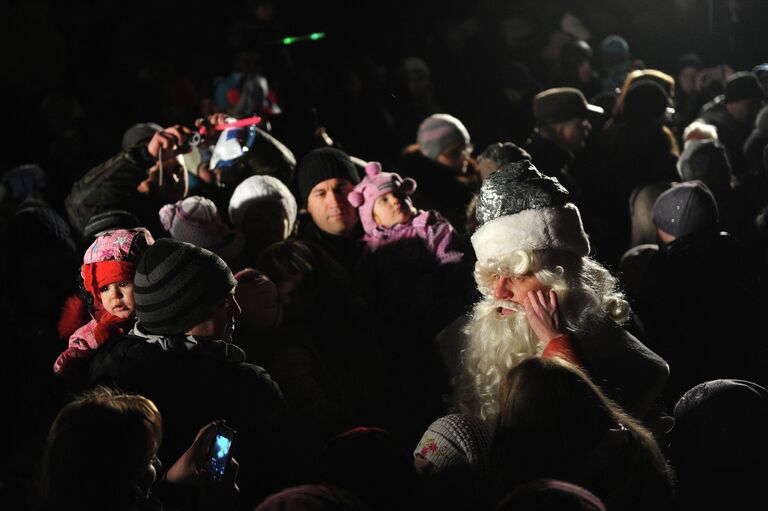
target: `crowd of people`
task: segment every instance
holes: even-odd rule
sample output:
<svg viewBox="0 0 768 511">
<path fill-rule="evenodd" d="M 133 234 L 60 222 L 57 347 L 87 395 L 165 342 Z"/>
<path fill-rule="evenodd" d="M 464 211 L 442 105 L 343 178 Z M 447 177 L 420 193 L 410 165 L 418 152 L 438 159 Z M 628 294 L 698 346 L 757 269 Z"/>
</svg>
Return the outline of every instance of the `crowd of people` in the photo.
<svg viewBox="0 0 768 511">
<path fill-rule="evenodd" d="M 361 101 L 348 116 L 367 115 L 355 131 L 285 124 L 280 115 L 297 118 L 291 95 L 271 86 L 269 73 L 240 52 L 237 73 L 216 83 L 191 120 L 187 111 L 164 110 L 145 122 L 125 126 L 114 155 L 68 180 L 43 166 L 60 148 L 40 160 L 5 170 L 0 177 L 1 305 L 8 357 L 0 380 L 7 416 L 0 431 L 7 444 L 0 465 L 0 505 L 6 509 L 85 510 L 311 509 L 606 510 L 755 509 L 768 456 L 768 348 L 760 338 L 768 255 L 768 66 L 757 61 L 747 70 L 705 66 L 698 54 L 681 55 L 676 69 L 658 69 L 633 57 L 627 40 L 614 34 L 590 45 L 583 30 L 561 31 L 540 86 L 515 94 L 514 108 L 494 113 L 520 135 L 476 145 L 467 123 L 438 105 L 427 62 L 411 56 L 402 62 L 403 101 L 395 109 Z M 223 477 L 209 462 L 223 453 L 217 434 L 225 425 L 235 430 L 231 457 L 223 456 Z"/>
</svg>

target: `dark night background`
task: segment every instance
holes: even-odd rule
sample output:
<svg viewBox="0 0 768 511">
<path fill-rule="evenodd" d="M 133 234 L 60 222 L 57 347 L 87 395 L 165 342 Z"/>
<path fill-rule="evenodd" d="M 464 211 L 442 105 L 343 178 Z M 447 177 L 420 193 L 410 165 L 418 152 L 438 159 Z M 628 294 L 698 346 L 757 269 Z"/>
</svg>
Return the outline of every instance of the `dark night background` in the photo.
<svg viewBox="0 0 768 511">
<path fill-rule="evenodd" d="M 386 160 L 386 155 L 364 153 L 378 147 L 359 138 L 377 136 L 375 115 L 366 114 L 380 106 L 398 108 L 397 66 L 406 56 L 419 56 L 430 66 L 437 103 L 466 122 L 477 148 L 500 139 L 517 141 L 527 133 L 529 120 L 506 108 L 502 95 L 505 89 L 527 87 L 537 90 L 547 86 L 547 53 L 565 11 L 574 14 L 590 32 L 593 49 L 604 36 L 617 32 L 628 40 L 633 56 L 654 67 L 674 73 L 676 59 L 685 52 L 698 52 L 707 67 L 725 62 L 737 71 L 767 60 L 765 37 L 768 3 L 758 0 L 580 0 L 558 1 L 524 0 L 461 2 L 372 2 L 338 1 L 332 2 L 243 0 L 202 3 L 173 0 L 120 2 L 27 0 L 5 4 L 5 27 L 0 33 L 3 81 L 2 107 L 6 121 L 5 150 L 0 158 L 1 171 L 22 163 L 37 162 L 57 177 L 62 193 L 89 168 L 118 151 L 122 131 L 135 122 L 153 121 L 163 125 L 189 123 L 200 114 L 201 101 L 212 94 L 214 77 L 231 74 L 237 54 L 248 50 L 258 52 L 258 64 L 277 93 L 284 114 L 274 122 L 274 133 L 300 156 L 309 149 L 312 127 L 323 124 L 353 155 Z M 317 31 L 327 32 L 325 40 L 285 47 L 272 43 L 284 36 Z M 505 39 L 505 25 L 516 38 L 514 46 Z M 525 63 L 532 76 L 526 76 L 515 62 Z M 411 141 L 414 134 L 404 133 L 398 143 Z"/>
</svg>

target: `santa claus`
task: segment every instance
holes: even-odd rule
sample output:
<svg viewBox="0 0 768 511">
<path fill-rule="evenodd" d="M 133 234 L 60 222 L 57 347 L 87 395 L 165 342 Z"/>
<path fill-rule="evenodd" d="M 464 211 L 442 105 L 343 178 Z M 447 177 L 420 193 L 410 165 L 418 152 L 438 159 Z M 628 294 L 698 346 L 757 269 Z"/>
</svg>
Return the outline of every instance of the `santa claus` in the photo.
<svg viewBox="0 0 768 511">
<path fill-rule="evenodd" d="M 637 418 L 643 418 L 657 402 L 669 372 L 667 364 L 621 326 L 629 317 L 629 307 L 618 287 L 616 279 L 601 265 L 589 257 L 590 243 L 584 231 L 579 211 L 569 200 L 568 192 L 555 179 L 543 175 L 527 160 L 506 165 L 488 177 L 483 184 L 478 198 L 477 217 L 480 226 L 471 238 L 478 259 L 474 275 L 483 298 L 475 307 L 465 332 L 465 345 L 461 355 L 461 374 L 455 378 L 456 401 L 461 410 L 489 420 L 498 414 L 499 384 L 511 368 L 528 358 L 538 356 L 559 356 L 581 366 L 606 393 Z"/>
</svg>

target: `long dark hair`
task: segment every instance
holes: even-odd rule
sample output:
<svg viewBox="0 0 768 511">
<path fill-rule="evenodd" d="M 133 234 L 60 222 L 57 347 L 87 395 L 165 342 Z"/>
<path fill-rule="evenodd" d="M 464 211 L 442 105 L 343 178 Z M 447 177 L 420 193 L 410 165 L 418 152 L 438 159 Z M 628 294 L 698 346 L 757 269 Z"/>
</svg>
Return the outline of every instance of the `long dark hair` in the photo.
<svg viewBox="0 0 768 511">
<path fill-rule="evenodd" d="M 627 495 L 643 495 L 649 499 L 671 497 L 672 473 L 651 433 L 603 394 L 582 370 L 562 360 L 534 357 L 521 363 L 509 371 L 501 386 L 501 403 L 492 453 L 492 462 L 499 475 L 499 491 L 503 492 L 527 481 L 540 478 L 557 478 L 585 486 L 603 498 L 609 506 L 612 499 L 630 500 Z"/>
</svg>

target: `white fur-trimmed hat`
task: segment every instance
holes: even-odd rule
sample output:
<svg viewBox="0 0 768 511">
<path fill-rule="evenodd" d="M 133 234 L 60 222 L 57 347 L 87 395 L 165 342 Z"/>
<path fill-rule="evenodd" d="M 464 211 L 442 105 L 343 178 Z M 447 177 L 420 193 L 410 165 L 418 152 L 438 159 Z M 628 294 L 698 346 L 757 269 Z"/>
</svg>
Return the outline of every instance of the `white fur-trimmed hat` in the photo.
<svg viewBox="0 0 768 511">
<path fill-rule="evenodd" d="M 484 181 L 478 197 L 477 218 L 481 225 L 471 238 L 479 263 L 483 264 L 518 250 L 526 251 L 548 249 L 567 251 L 583 257 L 589 254 L 590 244 L 584 229 L 578 208 L 570 201 L 568 192 L 556 179 L 543 175 L 527 160 L 506 165 L 493 173 Z"/>
</svg>

